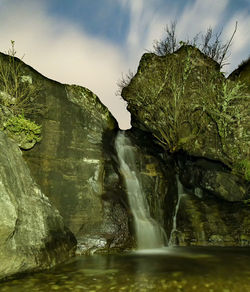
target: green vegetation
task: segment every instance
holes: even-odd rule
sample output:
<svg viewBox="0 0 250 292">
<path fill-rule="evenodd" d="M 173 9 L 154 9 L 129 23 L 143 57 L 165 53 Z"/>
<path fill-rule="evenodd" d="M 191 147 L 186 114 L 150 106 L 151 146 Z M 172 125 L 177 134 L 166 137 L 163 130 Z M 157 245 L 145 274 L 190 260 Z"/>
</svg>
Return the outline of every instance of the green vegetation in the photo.
<svg viewBox="0 0 250 292">
<path fill-rule="evenodd" d="M 250 160 L 244 159 L 246 160 L 239 161 L 239 162 L 235 164 L 234 171 L 235 172 L 242 173 L 242 174 L 246 180 L 250 181 Z M 249 201 L 250 203 L 250 200 Z"/>
<path fill-rule="evenodd" d="M 20 114 L 21 115 L 13 116 L 3 123 L 3 127 L 1 129 L 6 132 L 9 136 L 14 138 L 15 139 L 16 134 L 24 139 L 25 139 L 26 143 L 40 142 L 41 138 L 41 126 L 40 126 L 33 122 L 27 119 L 22 115 Z"/>
<path fill-rule="evenodd" d="M 34 84 L 31 76 L 25 74 L 23 63 L 19 59 L 15 58 L 16 52 L 15 47 L 15 42 L 11 40 L 11 47 L 8 51 L 8 57 L 0 56 L 0 103 L 4 108 L 8 109 L 8 116 L 2 116 L 0 120 L 2 124 L 1 129 L 14 139 L 20 141 L 18 135 L 23 136 L 22 141 L 24 141 L 25 136 L 28 143 L 31 140 L 36 142 L 40 141 L 42 128 L 28 118 L 41 111 L 41 110 L 35 101 L 40 92 L 40 88 L 38 84 Z M 21 147 L 20 142 L 19 145 Z"/>
</svg>

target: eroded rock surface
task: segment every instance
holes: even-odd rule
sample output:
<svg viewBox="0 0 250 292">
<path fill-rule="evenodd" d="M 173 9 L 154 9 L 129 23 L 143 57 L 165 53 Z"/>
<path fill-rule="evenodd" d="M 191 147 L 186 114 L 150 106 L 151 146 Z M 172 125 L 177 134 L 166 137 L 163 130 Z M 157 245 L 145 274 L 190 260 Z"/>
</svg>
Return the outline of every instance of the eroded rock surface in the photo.
<svg viewBox="0 0 250 292">
<path fill-rule="evenodd" d="M 31 177 L 29 169 L 17 145 L 13 142 L 4 134 L 0 131 L 0 211 L 0 279 L 19 273 L 35 271 L 51 268 L 55 265 L 68 259 L 75 254 L 76 241 L 73 235 L 65 226 L 62 218 L 56 208 L 52 206 L 48 198 L 43 194 L 38 186 Z"/>
</svg>

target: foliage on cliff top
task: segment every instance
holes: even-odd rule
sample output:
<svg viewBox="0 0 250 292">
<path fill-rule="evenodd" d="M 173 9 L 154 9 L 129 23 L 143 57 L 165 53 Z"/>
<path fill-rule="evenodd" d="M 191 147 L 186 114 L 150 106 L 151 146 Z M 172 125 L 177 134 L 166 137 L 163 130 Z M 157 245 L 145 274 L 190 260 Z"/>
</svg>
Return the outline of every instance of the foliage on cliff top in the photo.
<svg viewBox="0 0 250 292">
<path fill-rule="evenodd" d="M 208 28 L 205 34 L 197 33 L 192 40 L 188 39 L 184 41 L 183 40 L 179 40 L 176 34 L 176 22 L 172 22 L 171 24 L 166 26 L 165 31 L 165 35 L 162 39 L 158 41 L 154 41 L 153 49 L 154 47 L 154 53 L 160 56 L 164 56 L 168 54 L 171 54 L 178 50 L 183 44 L 190 45 L 199 49 L 204 54 L 217 62 L 221 68 L 226 65 L 229 53 L 229 49 L 231 45 L 232 41 L 237 30 L 237 21 L 234 30 L 229 40 L 224 43 L 221 38 L 222 31 L 215 33 L 211 26 Z"/>
</svg>

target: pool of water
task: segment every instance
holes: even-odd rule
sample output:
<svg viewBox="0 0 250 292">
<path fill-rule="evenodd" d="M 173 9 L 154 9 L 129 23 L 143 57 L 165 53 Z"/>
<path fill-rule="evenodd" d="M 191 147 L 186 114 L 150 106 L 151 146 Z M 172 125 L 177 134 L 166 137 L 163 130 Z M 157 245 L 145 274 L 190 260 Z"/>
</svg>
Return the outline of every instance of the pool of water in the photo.
<svg viewBox="0 0 250 292">
<path fill-rule="evenodd" d="M 182 291 L 189 292 L 194 291 L 201 292 L 205 291 L 214 292 L 250 292 L 250 248 L 184 248 L 175 248 L 168 248 L 118 255 L 97 255 L 77 257 L 49 271 L 26 276 L 21 279 L 14 280 L 0 284 L 0 291 L 26 292 L 37 291 L 72 291 L 76 292 L 81 291 L 86 291 L 90 292 L 99 291 L 155 291 L 171 291 L 175 292 Z"/>
</svg>

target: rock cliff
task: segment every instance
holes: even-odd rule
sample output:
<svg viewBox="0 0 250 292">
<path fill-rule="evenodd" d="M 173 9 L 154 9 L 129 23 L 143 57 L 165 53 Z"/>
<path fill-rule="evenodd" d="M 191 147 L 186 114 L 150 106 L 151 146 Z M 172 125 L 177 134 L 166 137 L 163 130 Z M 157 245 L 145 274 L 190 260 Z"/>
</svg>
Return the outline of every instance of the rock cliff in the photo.
<svg viewBox="0 0 250 292">
<path fill-rule="evenodd" d="M 249 114 L 249 84 L 245 72 L 248 67 L 244 66 L 227 80 L 219 70 L 219 65 L 195 48 L 185 45 L 174 53 L 159 57 L 154 54 L 146 53 L 141 59 L 137 72 L 130 82 L 122 91 L 122 96 L 128 103 L 128 109 L 131 113 L 133 128 L 149 133 L 153 137 L 152 142 L 161 146 L 165 154 L 171 154 L 176 163 L 175 170 L 177 180 L 173 181 L 172 194 L 168 199 L 172 203 L 171 208 L 167 210 L 165 205 L 164 219 L 168 238 L 175 237 L 172 243 L 186 245 L 250 245 L 249 208 L 248 204 L 250 197 L 249 172 L 250 168 L 249 151 L 250 142 L 248 133 L 250 125 Z M 178 189 L 178 179 L 184 188 L 182 195 Z M 173 222 L 175 216 L 177 226 L 173 233 Z"/>
<path fill-rule="evenodd" d="M 73 232 L 78 240 L 78 253 L 91 252 L 98 250 L 123 249 L 130 246 L 129 217 L 127 213 L 126 196 L 120 185 L 120 179 L 114 159 L 115 153 L 112 142 L 118 129 L 117 122 L 95 94 L 86 88 L 74 85 L 65 85 L 46 78 L 19 60 L 14 58 L 14 62 L 20 63 L 20 80 L 25 82 L 26 88 L 31 87 L 25 100 L 29 98 L 29 94 L 34 93 L 33 99 L 25 105 L 25 118 L 34 121 L 40 127 L 41 133 L 37 140 L 32 139 L 33 144 L 29 148 L 30 127 L 33 131 L 34 125 L 29 126 L 29 131 L 19 130 L 23 117 L 18 115 L 18 128 L 6 108 L 2 106 L 2 120 L 3 128 L 8 135 L 15 139 L 21 148 L 26 150 L 23 155 L 31 171 L 32 175 L 42 191 L 59 211 L 63 218 L 66 226 Z M 18 106 L 22 107 L 21 102 L 13 105 L 9 102 L 12 114 Z M 2 54 L 1 58 L 8 64 L 9 57 Z M 19 138 L 25 132 L 24 143 L 20 143 Z"/>
<path fill-rule="evenodd" d="M 76 241 L 73 235 L 65 226 L 62 218 L 56 208 L 52 206 L 47 197 L 41 191 L 39 187 L 31 177 L 29 169 L 22 156 L 21 152 L 15 143 L 8 139 L 6 135 L 0 132 L 0 211 L 0 219 L 1 223 L 0 228 L 0 279 L 20 273 L 47 269 L 70 258 L 74 254 L 76 246 Z"/>
<path fill-rule="evenodd" d="M 247 80 L 242 74 L 236 74 L 227 79 L 220 73 L 218 64 L 190 46 L 184 46 L 173 54 L 162 57 L 147 53 L 142 57 L 137 73 L 128 86 L 123 89 L 122 95 L 128 103 L 128 108 L 132 115 L 132 129 L 127 133 L 134 145 L 142 186 L 149 202 L 151 216 L 163 225 L 171 244 L 190 245 L 250 245 L 249 178 L 249 96 Z M 64 250 L 63 260 L 67 258 L 73 241 L 64 229 L 64 224 L 72 231 L 77 240 L 79 254 L 86 253 L 120 251 L 135 246 L 133 235 L 133 220 L 127 198 L 123 175 L 119 169 L 117 154 L 114 146 L 118 128 L 116 121 L 94 93 L 84 87 L 62 84 L 46 78 L 16 58 L 12 64 L 18 64 L 18 76 L 20 91 L 23 97 L 20 101 L 9 88 L 9 84 L 0 83 L 0 129 L 19 145 L 32 177 L 45 196 L 40 195 L 52 209 L 35 211 L 50 214 L 53 209 L 57 218 L 53 221 L 52 230 L 58 230 L 56 220 L 60 220 L 61 227 L 54 251 L 47 250 L 43 253 L 48 256 L 43 267 L 48 267 L 57 262 L 57 250 Z M 14 238 L 15 224 L 19 224 L 10 208 L 7 215 L 12 221 L 10 231 L 4 227 L 5 237 Z M 8 147 L 7 137 L 3 136 L 3 147 L 20 154 L 14 146 Z M 0 66 L 9 63 L 9 56 L 0 54 Z M 6 262 L 8 253 L 3 242 L 3 257 Z M 24 271 L 37 269 L 32 263 Z M 0 182 L 4 182 L 6 174 L 1 174 Z M 17 260 L 16 272 L 22 271 Z M 39 243 L 51 242 L 45 237 Z M 33 244 L 31 238 L 27 241 L 26 246 Z M 28 171 L 25 162 L 21 161 L 22 166 Z M 63 221 L 55 208 L 60 211 Z M 26 201 L 30 208 L 33 204 Z M 183 189 L 180 194 L 180 182 Z M 173 231 L 174 221 L 177 227 Z M 237 81 L 242 77 L 244 82 Z M 14 164 L 9 166 L 15 168 Z"/>
<path fill-rule="evenodd" d="M 221 161 L 236 173 L 249 179 L 249 152 L 250 144 L 248 130 L 250 126 L 249 115 L 249 94 L 246 86 L 242 83 L 226 79 L 220 71 L 217 63 L 203 54 L 197 49 L 190 46 L 184 46 L 174 53 L 159 57 L 149 53 L 143 54 L 136 74 L 128 86 L 122 90 L 122 96 L 128 103 L 128 109 L 131 113 L 133 126 L 152 133 L 158 142 L 167 151 L 174 153 L 182 150 L 191 155 Z"/>
</svg>

